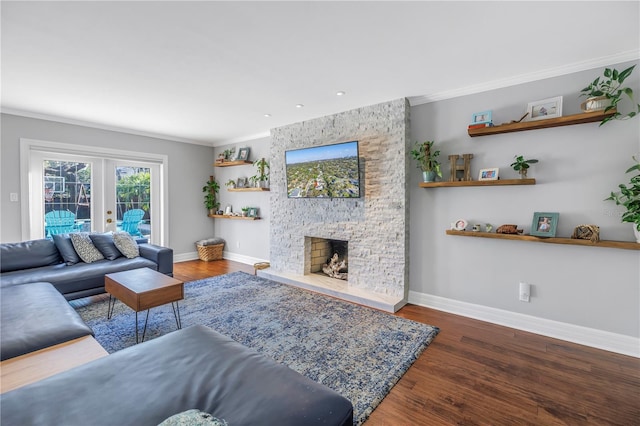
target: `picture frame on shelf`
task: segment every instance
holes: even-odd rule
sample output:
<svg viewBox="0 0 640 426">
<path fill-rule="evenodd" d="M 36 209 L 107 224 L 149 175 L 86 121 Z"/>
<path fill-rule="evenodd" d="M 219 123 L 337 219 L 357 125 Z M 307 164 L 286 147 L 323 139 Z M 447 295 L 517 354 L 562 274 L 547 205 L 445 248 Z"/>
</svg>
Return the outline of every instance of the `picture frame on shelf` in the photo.
<svg viewBox="0 0 640 426">
<path fill-rule="evenodd" d="M 465 220 L 463 219 L 459 219 L 457 220 L 451 224 L 453 226 L 451 226 L 453 230 L 462 231 L 464 231 L 466 228 L 468 224 L 469 223 Z"/>
<path fill-rule="evenodd" d="M 247 161 L 249 158 L 250 148 L 248 147 L 243 147 L 245 148 L 240 148 L 238 151 L 237 157 L 236 159 L 240 161 Z"/>
<path fill-rule="evenodd" d="M 470 125 L 488 124 L 492 123 L 492 111 L 488 110 L 490 111 L 486 111 L 475 113 L 472 116 L 471 122 Z"/>
<path fill-rule="evenodd" d="M 248 179 L 245 177 L 240 177 L 237 179 L 236 188 L 246 188 L 248 184 Z"/>
<path fill-rule="evenodd" d="M 486 168 L 484 169 L 480 169 L 479 174 L 478 180 L 481 181 L 489 181 L 498 180 L 499 178 L 499 168 Z"/>
<path fill-rule="evenodd" d="M 534 236 L 545 237 L 551 238 L 556 236 L 556 232 L 559 219 L 559 213 L 555 212 L 534 212 L 531 228 L 530 235 Z"/>
<path fill-rule="evenodd" d="M 248 217 L 258 217 L 258 208 L 256 207 L 251 207 L 248 209 L 247 216 Z"/>
<path fill-rule="evenodd" d="M 563 96 L 558 96 L 557 97 L 549 98 L 528 103 L 527 110 L 528 115 L 525 121 L 533 121 L 554 118 L 562 117 Z"/>
</svg>

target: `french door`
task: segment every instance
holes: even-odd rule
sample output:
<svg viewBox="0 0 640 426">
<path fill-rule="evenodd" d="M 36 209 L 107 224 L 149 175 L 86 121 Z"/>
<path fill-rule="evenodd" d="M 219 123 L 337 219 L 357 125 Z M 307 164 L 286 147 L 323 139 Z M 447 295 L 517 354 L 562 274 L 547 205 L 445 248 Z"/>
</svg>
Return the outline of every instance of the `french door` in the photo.
<svg viewBox="0 0 640 426">
<path fill-rule="evenodd" d="M 148 238 L 151 243 L 165 245 L 164 219 L 162 165 L 154 159 L 147 161 L 136 158 L 119 158 L 111 153 L 107 156 L 88 155 L 84 152 L 70 152 L 66 150 L 44 149 L 28 149 L 28 183 L 27 208 L 29 215 L 27 226 L 27 239 L 50 237 L 56 233 L 79 231 L 104 232 L 108 231 L 125 230 L 138 237 Z"/>
</svg>

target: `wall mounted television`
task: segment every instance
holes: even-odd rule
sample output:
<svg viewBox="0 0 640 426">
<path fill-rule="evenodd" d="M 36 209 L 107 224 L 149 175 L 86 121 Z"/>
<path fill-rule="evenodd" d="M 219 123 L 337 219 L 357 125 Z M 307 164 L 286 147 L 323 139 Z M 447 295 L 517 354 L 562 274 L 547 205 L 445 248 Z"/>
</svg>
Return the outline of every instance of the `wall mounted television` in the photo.
<svg viewBox="0 0 640 426">
<path fill-rule="evenodd" d="M 285 151 L 287 194 L 289 198 L 360 198 L 360 190 L 359 149 L 358 141 L 340 143 Z"/>
</svg>

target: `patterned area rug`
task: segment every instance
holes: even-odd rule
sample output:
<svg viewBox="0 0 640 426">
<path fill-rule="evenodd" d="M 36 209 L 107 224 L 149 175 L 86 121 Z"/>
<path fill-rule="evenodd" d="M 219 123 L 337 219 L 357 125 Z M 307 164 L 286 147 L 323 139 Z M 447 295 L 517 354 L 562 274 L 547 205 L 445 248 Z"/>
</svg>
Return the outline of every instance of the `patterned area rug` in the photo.
<svg viewBox="0 0 640 426">
<path fill-rule="evenodd" d="M 241 272 L 185 283 L 185 300 L 179 302 L 183 328 L 197 324 L 204 324 L 340 393 L 351 401 L 354 407 L 354 425 L 362 424 L 400 378 L 439 332 L 438 328 L 401 318 L 379 311 L 282 284 Z M 103 299 L 75 309 L 94 331 L 98 341 L 110 353 L 135 344 L 135 313 L 119 301 L 116 305 L 112 319 L 107 321 L 107 300 Z M 145 341 L 176 330 L 176 325 L 171 304 L 151 309 Z M 141 332 L 145 316 L 143 312 L 138 316 Z"/>
</svg>

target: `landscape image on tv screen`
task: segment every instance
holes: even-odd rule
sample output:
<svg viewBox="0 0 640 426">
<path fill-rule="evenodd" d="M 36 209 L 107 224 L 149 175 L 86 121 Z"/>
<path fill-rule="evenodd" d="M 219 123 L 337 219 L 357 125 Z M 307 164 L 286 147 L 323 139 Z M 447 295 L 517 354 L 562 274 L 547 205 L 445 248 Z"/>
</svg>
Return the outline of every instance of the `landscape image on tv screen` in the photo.
<svg viewBox="0 0 640 426">
<path fill-rule="evenodd" d="M 360 198 L 360 184 L 358 150 L 358 141 L 352 141 L 343 143 L 285 151 L 287 189 L 288 198 Z"/>
</svg>

